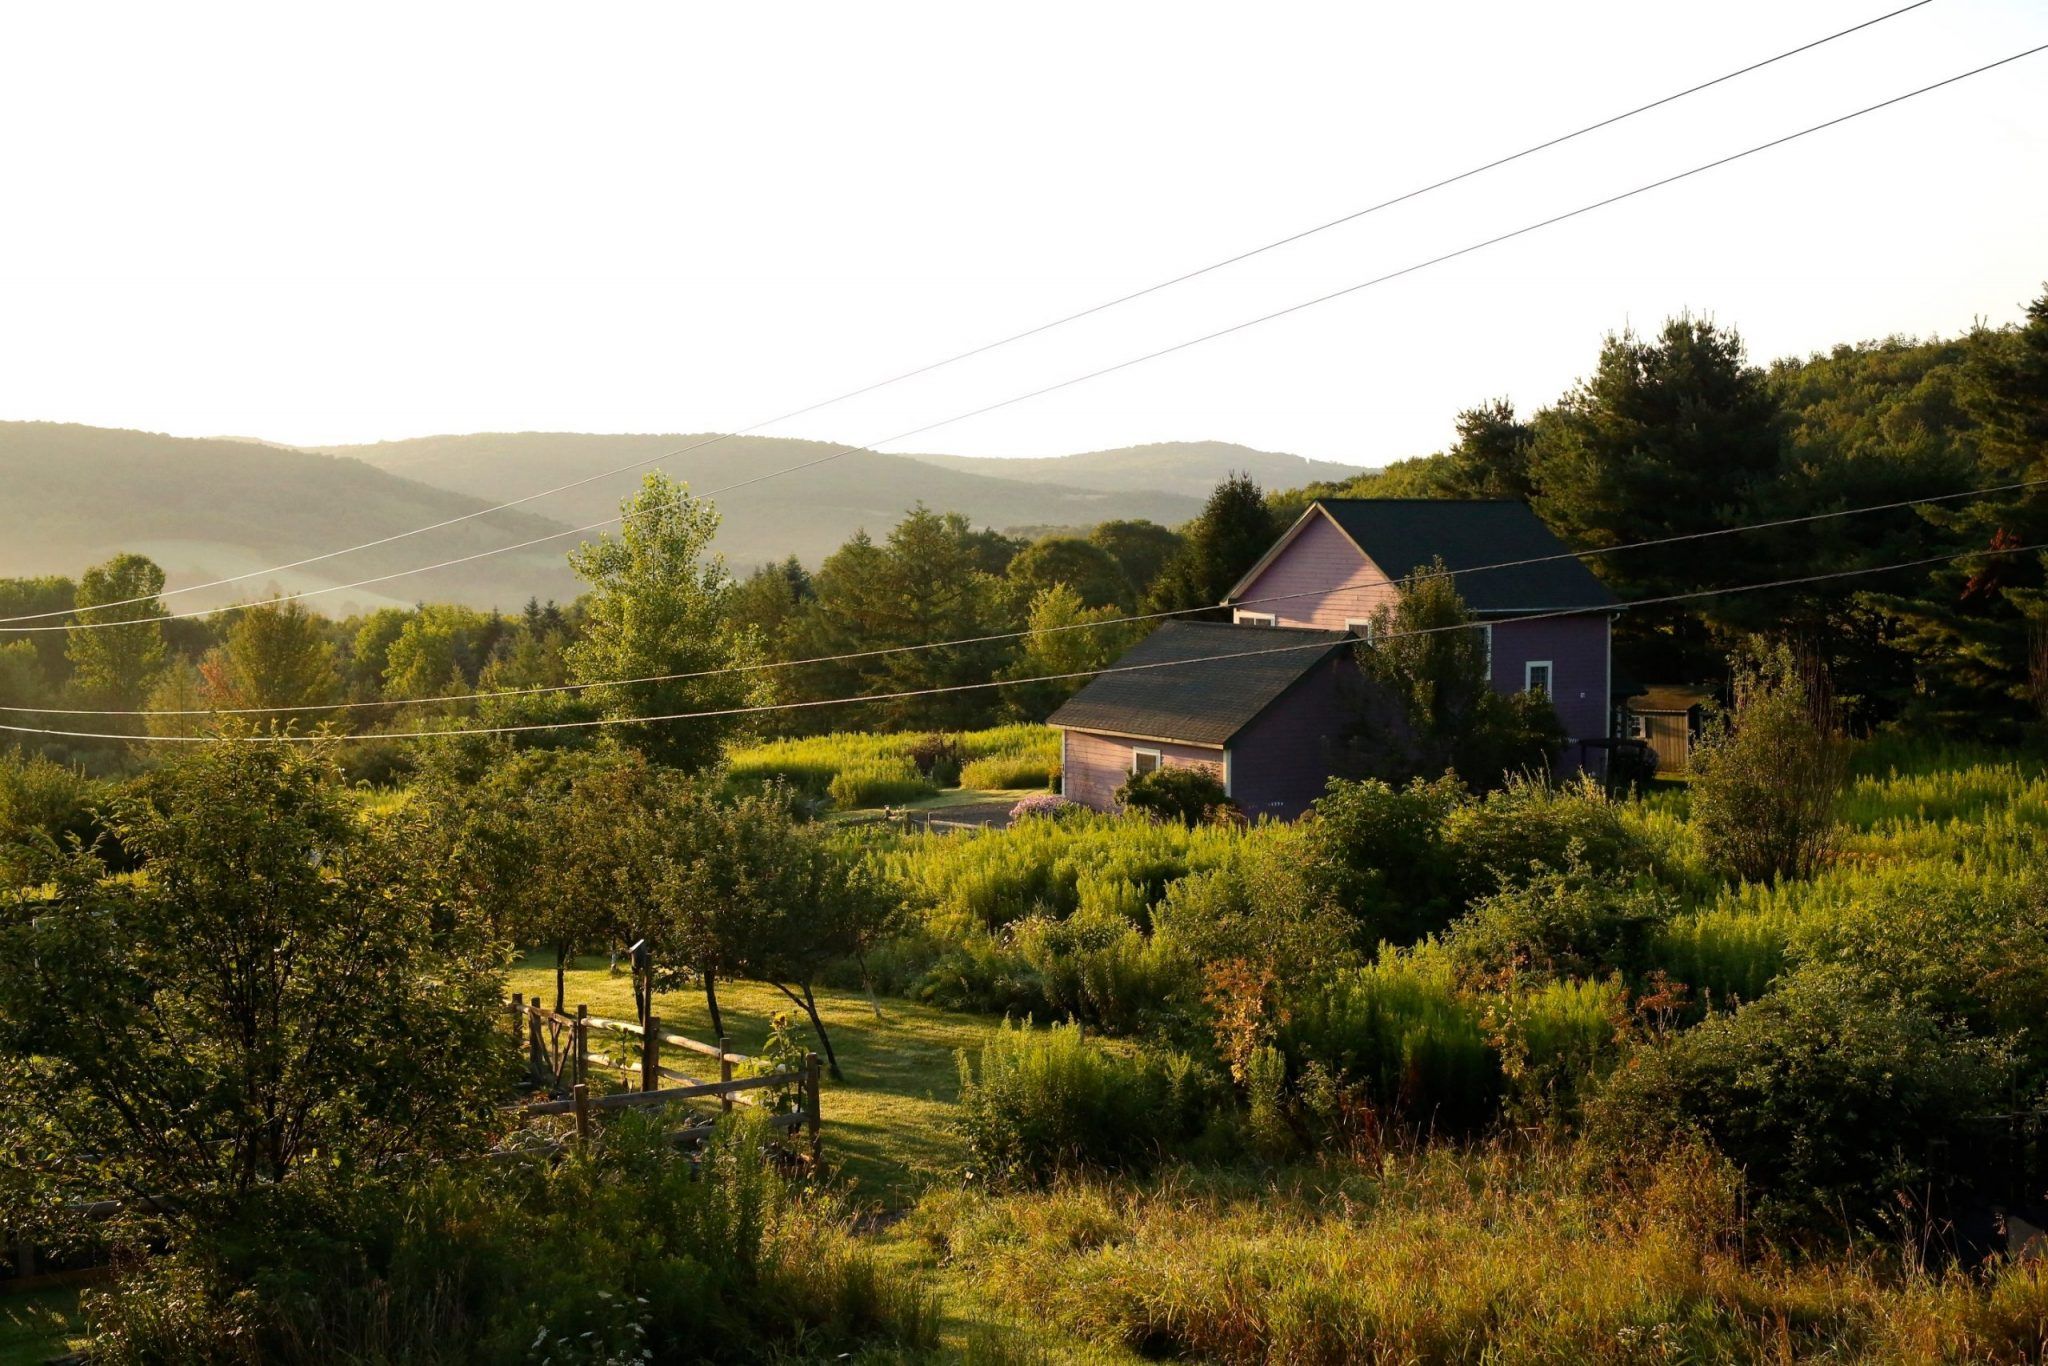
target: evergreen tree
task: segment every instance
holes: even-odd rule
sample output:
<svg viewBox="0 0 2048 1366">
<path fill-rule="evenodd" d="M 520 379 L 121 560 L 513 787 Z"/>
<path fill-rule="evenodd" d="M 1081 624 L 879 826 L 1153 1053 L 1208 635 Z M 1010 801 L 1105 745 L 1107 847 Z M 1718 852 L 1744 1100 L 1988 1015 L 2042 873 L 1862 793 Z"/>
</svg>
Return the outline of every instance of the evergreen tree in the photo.
<svg viewBox="0 0 2048 1366">
<path fill-rule="evenodd" d="M 2048 543 L 2048 489 L 2036 487 L 1925 510 L 1925 517 L 1945 531 L 1951 545 L 1978 553 L 1928 574 L 1924 590 L 1890 603 L 1903 620 L 1906 647 L 1920 665 L 1922 689 L 1949 721 L 1966 724 L 1978 732 L 2006 730 L 2040 704 L 2043 683 L 2032 668 L 2038 644 L 2048 630 L 2048 559 L 2041 551 L 2017 549 Z M 2048 478 L 2048 291 L 2029 304 L 2026 321 L 2017 331 L 1981 332 L 1971 337 L 1961 400 L 1974 424 L 1975 480 L 1985 486 Z"/>
<path fill-rule="evenodd" d="M 1532 433 L 1530 425 L 1517 419 L 1512 401 L 1500 397 L 1459 413 L 1456 422 L 1458 441 L 1445 453 L 1436 471 L 1438 490 L 1431 495 L 1465 499 L 1528 499 L 1534 491 L 1529 468 Z"/>
<path fill-rule="evenodd" d="M 1539 515 L 1573 547 L 1602 549 L 1753 521 L 1761 489 L 1780 469 L 1780 413 L 1763 371 L 1749 364 L 1739 334 L 1705 320 L 1682 317 L 1669 321 L 1654 341 L 1626 332 L 1606 339 L 1595 373 L 1534 421 L 1529 463 Z M 1654 551 L 1610 556 L 1598 562 L 1599 573 L 1625 598 L 1651 597 L 1752 581 L 1758 577 L 1752 557 L 1716 540 L 1658 546 Z M 1697 616 L 1677 606 L 1628 613 L 1616 633 L 1632 643 L 1633 666 L 1650 674 L 1682 677 L 1716 664 L 1719 658 Z"/>
<path fill-rule="evenodd" d="M 1162 569 L 1145 599 L 1146 612 L 1217 608 L 1211 615 L 1221 620 L 1223 613 L 1217 606 L 1240 577 L 1270 548 L 1278 532 L 1257 484 L 1246 474 L 1234 474 L 1218 485 L 1209 498 L 1202 513 L 1182 530 L 1182 544 Z"/>
</svg>

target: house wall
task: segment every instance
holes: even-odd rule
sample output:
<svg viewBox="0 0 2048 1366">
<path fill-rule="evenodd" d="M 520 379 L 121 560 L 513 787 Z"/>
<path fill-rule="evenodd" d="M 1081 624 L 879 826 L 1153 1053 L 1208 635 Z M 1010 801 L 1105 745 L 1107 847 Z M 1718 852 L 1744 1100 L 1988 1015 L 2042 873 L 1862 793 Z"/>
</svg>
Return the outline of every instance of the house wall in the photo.
<svg viewBox="0 0 2048 1366">
<path fill-rule="evenodd" d="M 1134 752 L 1139 749 L 1159 750 L 1163 765 L 1206 767 L 1219 782 L 1225 781 L 1223 750 L 1117 737 L 1079 730 L 1063 731 L 1063 794 L 1071 800 L 1101 812 L 1114 810 L 1114 794 L 1131 775 Z"/>
<path fill-rule="evenodd" d="M 1570 739 L 1603 738 L 1609 735 L 1612 714 L 1609 696 L 1609 618 L 1603 614 L 1500 623 L 1493 626 L 1492 682 L 1497 692 L 1516 693 L 1525 688 L 1526 666 L 1531 661 L 1549 660 L 1553 667 L 1553 701 Z M 1569 746 L 1565 755 L 1566 767 L 1577 767 L 1577 746 Z M 1597 773 L 1602 757 L 1596 755 L 1591 766 Z"/>
<path fill-rule="evenodd" d="M 1318 516 L 1248 585 L 1241 597 L 1249 601 L 1243 610 L 1275 615 L 1277 625 L 1343 630 L 1348 619 L 1365 619 L 1396 595 L 1387 574 L 1362 553 L 1327 516 Z M 1268 597 L 1284 600 L 1260 602 Z"/>
<path fill-rule="evenodd" d="M 1300 681 L 1235 738 L 1230 748 L 1231 792 L 1234 802 L 1249 816 L 1291 820 L 1302 814 L 1325 789 L 1331 773 L 1331 750 L 1351 721 L 1337 674 L 1349 664 L 1335 659 Z"/>
</svg>

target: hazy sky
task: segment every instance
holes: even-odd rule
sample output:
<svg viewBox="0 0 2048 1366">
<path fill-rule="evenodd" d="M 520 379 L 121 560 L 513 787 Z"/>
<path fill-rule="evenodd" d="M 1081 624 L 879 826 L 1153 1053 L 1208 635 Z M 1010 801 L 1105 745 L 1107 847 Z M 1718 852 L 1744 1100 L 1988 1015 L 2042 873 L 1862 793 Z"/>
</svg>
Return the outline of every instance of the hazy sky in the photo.
<svg viewBox="0 0 2048 1366">
<path fill-rule="evenodd" d="M 1104 5 L 1068 5 L 10 5 L 0 15 L 0 415 L 322 444 L 476 430 L 690 431 L 735 429 L 1250 247 L 1885 11 L 1897 2 Z M 1761 359 L 1890 332 L 1954 333 L 1978 318 L 2010 322 L 2048 276 L 2048 53 L 1729 168 L 1236 336 L 895 447 L 1040 455 L 1155 440 L 1213 438 L 1372 464 L 1440 447 L 1457 408 L 1498 393 L 1534 408 L 1588 370 L 1603 332 L 1690 309 L 1738 326 Z M 1922 9 L 1725 87 L 1215 277 L 772 431 L 866 442 L 1397 268 L 2048 40 L 2048 0 L 1936 0 Z"/>
</svg>

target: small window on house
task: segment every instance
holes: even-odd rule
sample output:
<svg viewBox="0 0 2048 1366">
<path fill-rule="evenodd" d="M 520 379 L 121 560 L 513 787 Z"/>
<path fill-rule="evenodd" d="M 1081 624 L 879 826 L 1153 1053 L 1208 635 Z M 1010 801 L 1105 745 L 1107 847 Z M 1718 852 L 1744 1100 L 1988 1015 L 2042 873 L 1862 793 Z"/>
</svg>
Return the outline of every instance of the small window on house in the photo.
<svg viewBox="0 0 2048 1366">
<path fill-rule="evenodd" d="M 1374 641 L 1374 626 L 1371 619 L 1347 619 L 1345 625 L 1347 630 L 1369 644 Z"/>
<path fill-rule="evenodd" d="M 1627 734 L 1630 739 L 1646 739 L 1648 734 L 1646 718 L 1640 714 L 1631 712 L 1627 719 Z"/>
<path fill-rule="evenodd" d="M 1239 624 L 1252 626 L 1273 627 L 1277 625 L 1276 614 L 1242 611 L 1234 611 L 1234 624 Z"/>
<path fill-rule="evenodd" d="M 1547 696 L 1553 696 L 1553 669 L 1551 661 L 1528 661 L 1525 666 L 1525 690 L 1532 693 L 1541 693 Z"/>
<path fill-rule="evenodd" d="M 1162 765 L 1161 753 L 1157 750 L 1145 749 L 1135 749 L 1133 753 L 1131 769 L 1133 774 L 1144 774 L 1157 771 Z"/>
</svg>

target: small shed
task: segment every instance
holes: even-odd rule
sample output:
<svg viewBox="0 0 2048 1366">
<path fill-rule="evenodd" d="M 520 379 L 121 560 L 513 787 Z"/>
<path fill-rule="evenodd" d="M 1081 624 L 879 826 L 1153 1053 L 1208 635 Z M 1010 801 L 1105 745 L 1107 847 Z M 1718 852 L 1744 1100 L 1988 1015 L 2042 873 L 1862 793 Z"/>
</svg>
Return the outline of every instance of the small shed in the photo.
<svg viewBox="0 0 2048 1366">
<path fill-rule="evenodd" d="M 1666 778 L 1687 774 L 1692 749 L 1700 734 L 1705 707 L 1715 696 L 1713 689 L 1687 685 L 1651 685 L 1624 702 L 1628 737 L 1646 741 L 1657 757 L 1657 774 Z"/>
<path fill-rule="evenodd" d="M 1329 748 L 1349 724 L 1337 672 L 1349 666 L 1349 648 L 1357 637 L 1347 631 L 1169 621 L 1117 661 L 1118 672 L 1099 674 L 1048 718 L 1062 733 L 1063 793 L 1071 800 L 1104 812 L 1114 807 L 1114 793 L 1132 775 L 1163 767 L 1199 767 L 1208 770 L 1245 814 L 1294 819 L 1321 794 L 1330 776 Z"/>
</svg>

